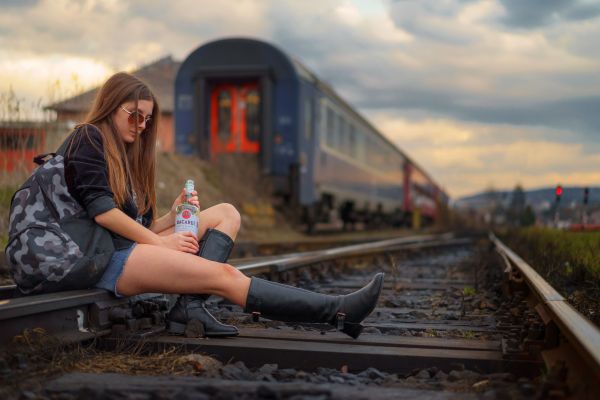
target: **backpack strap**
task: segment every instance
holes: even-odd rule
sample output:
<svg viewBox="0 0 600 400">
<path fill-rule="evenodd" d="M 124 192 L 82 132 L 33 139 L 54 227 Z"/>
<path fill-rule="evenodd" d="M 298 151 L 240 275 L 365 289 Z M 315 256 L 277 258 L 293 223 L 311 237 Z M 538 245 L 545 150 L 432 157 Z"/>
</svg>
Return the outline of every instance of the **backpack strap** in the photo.
<svg viewBox="0 0 600 400">
<path fill-rule="evenodd" d="M 50 152 L 52 153 L 46 153 L 40 154 L 36 156 L 33 158 L 33 162 L 38 165 L 42 165 L 50 159 L 56 156 L 56 153 Z"/>
</svg>

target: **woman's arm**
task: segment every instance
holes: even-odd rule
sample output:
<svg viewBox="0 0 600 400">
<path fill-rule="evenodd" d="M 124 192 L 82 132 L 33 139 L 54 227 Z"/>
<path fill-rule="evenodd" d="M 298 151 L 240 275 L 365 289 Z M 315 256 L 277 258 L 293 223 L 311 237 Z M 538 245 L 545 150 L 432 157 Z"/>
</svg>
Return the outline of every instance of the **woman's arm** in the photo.
<svg viewBox="0 0 600 400">
<path fill-rule="evenodd" d="M 160 218 L 154 220 L 149 228 L 152 232 L 157 233 L 164 231 L 167 229 L 172 227 L 175 223 L 175 216 L 172 210 Z"/>
<path fill-rule="evenodd" d="M 181 232 L 172 234 L 165 236 L 160 236 L 132 219 L 116 207 L 94 217 L 95 222 L 101 226 L 117 234 L 137 243 L 161 246 L 184 252 L 196 253 L 199 251 L 197 238 L 190 232 Z"/>
<path fill-rule="evenodd" d="M 132 219 L 118 208 L 114 208 L 94 217 L 94 221 L 103 227 L 121 236 L 138 243 L 157 245 L 162 245 L 162 241 L 158 235 Z"/>
</svg>

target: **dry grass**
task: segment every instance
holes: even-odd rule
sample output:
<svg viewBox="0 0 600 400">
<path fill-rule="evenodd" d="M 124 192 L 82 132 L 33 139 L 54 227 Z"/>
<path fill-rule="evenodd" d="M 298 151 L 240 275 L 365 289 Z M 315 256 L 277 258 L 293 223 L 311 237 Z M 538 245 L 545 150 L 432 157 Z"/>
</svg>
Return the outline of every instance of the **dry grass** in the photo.
<svg viewBox="0 0 600 400">
<path fill-rule="evenodd" d="M 64 344 L 40 328 L 26 330 L 14 338 L 12 345 L 0 351 L 0 398 L 17 398 L 20 391 L 39 389 L 43 382 L 65 373 L 72 372 L 105 373 L 117 373 L 131 375 L 180 375 L 215 377 L 219 375 L 222 364 L 213 358 L 199 354 L 187 354 L 176 346 L 163 351 L 150 352 L 145 350 L 143 345 L 122 348 L 114 351 L 103 351 L 96 348 L 94 343 L 86 345 L 78 344 Z"/>
<path fill-rule="evenodd" d="M 210 163 L 193 156 L 188 156 L 176 154 L 159 154 L 157 161 L 157 204 L 160 211 L 166 213 L 187 179 L 193 179 L 198 192 L 201 208 L 205 209 L 220 203 L 229 203 L 235 206 L 240 212 L 242 216 L 242 225 L 238 238 L 244 240 L 297 240 L 303 237 L 294 228 L 284 215 L 277 212 L 275 204 L 279 201 L 271 195 L 272 189 L 269 179 L 261 175 L 256 156 L 239 155 L 229 156 L 224 156 Z"/>
<path fill-rule="evenodd" d="M 93 373 L 116 373 L 130 375 L 176 375 L 180 376 L 189 375 L 217 376 L 222 364 L 218 361 L 205 355 L 195 354 L 182 355 L 181 351 L 174 347 L 170 349 L 152 354 L 147 354 L 122 352 L 94 352 L 76 362 L 72 366 L 71 371 Z"/>
<path fill-rule="evenodd" d="M 36 388 L 42 379 L 53 377 L 70 370 L 75 363 L 86 356 L 88 348 L 77 345 L 65 345 L 55 338 L 50 336 L 41 328 L 27 329 L 20 335 L 14 337 L 12 345 L 0 350 L 0 361 L 4 369 L 0 375 L 0 397 L 9 398 L 20 390 L 27 388 Z"/>
<path fill-rule="evenodd" d="M 554 229 L 533 227 L 514 231 L 504 235 L 504 240 L 556 289 L 580 312 L 600 326 L 600 232 L 571 232 Z"/>
</svg>

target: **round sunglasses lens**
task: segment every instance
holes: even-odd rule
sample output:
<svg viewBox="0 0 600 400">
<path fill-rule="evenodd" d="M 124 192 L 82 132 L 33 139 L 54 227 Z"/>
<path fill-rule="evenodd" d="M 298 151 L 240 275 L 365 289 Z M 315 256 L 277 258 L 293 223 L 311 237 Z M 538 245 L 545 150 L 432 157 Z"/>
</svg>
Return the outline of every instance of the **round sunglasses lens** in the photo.
<svg viewBox="0 0 600 400">
<path fill-rule="evenodd" d="M 140 124 L 144 121 L 144 117 L 139 113 L 135 111 L 133 112 L 131 112 L 128 118 L 128 122 L 131 124 Z"/>
</svg>

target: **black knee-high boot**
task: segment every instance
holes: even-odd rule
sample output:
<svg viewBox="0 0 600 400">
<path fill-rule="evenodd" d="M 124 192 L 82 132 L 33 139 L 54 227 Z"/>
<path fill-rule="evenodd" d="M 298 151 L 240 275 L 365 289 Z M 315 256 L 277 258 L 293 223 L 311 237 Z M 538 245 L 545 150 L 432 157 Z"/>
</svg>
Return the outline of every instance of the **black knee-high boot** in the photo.
<svg viewBox="0 0 600 400">
<path fill-rule="evenodd" d="M 183 334 L 188 323 L 193 320 L 197 320 L 203 324 L 205 336 L 219 337 L 228 336 L 235 336 L 239 333 L 236 327 L 220 323 L 206 308 L 204 303 L 210 295 L 201 294 L 203 295 L 181 295 L 167 317 L 169 328 L 169 332 L 177 334 Z M 199 244 L 200 248 L 198 255 L 212 261 L 224 262 L 228 259 L 233 247 L 233 241 L 229 236 L 218 230 L 214 229 L 208 229 L 202 238 Z"/>
<path fill-rule="evenodd" d="M 334 296 L 321 294 L 298 288 L 252 277 L 246 303 L 245 312 L 258 312 L 268 318 L 286 321 L 328 323 L 339 328 L 345 333 L 354 338 L 359 336 L 363 328 L 361 322 L 373 311 L 382 289 L 384 278 L 384 273 L 377 273 L 369 284 L 359 290 L 347 295 Z"/>
</svg>

